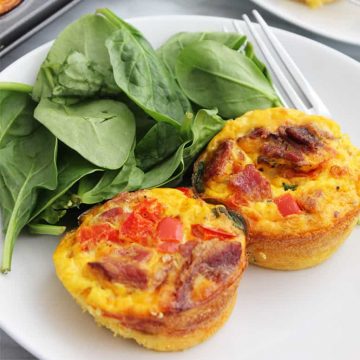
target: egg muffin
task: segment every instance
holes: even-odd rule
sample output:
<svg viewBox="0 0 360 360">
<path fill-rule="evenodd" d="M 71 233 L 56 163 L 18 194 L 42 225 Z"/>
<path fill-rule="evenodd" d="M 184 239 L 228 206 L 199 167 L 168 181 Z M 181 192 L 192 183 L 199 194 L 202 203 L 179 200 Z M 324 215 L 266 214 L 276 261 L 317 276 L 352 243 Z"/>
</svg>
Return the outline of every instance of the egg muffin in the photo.
<svg viewBox="0 0 360 360">
<path fill-rule="evenodd" d="M 314 9 L 319 7 L 333 2 L 337 0 L 298 0 L 300 1 L 313 8 L 315 8 Z"/>
<path fill-rule="evenodd" d="M 247 223 L 247 250 L 249 257 L 249 262 L 267 268 L 289 270 L 301 269 L 317 265 L 329 257 L 340 245 L 350 233 L 357 221 L 360 209 L 360 152 L 341 131 L 339 126 L 333 121 L 321 116 L 308 115 L 299 111 L 280 108 L 252 111 L 237 119 L 228 121 L 222 131 L 214 137 L 197 161 L 194 168 L 193 183 L 197 193 L 205 200 L 226 205 L 230 209 L 242 215 Z"/>
<path fill-rule="evenodd" d="M 195 199 L 190 188 L 156 189 L 121 194 L 102 205 L 94 208 L 82 216 L 80 226 L 62 239 L 54 255 L 54 261 L 57 275 L 65 287 L 81 306 L 93 316 L 97 323 L 110 329 L 117 335 L 134 339 L 140 344 L 148 348 L 160 351 L 173 351 L 186 349 L 203 341 L 217 331 L 227 320 L 235 303 L 238 284 L 247 263 L 245 251 L 245 237 L 241 219 L 221 206 L 208 204 L 200 199 Z"/>
<path fill-rule="evenodd" d="M 22 1 L 23 0 L 1 0 L 0 3 L 0 16 L 5 14 L 9 12 L 19 5 Z"/>
<path fill-rule="evenodd" d="M 337 0 L 297 0 L 304 3 L 310 7 L 313 8 L 317 8 L 322 6 L 323 5 L 336 1 Z"/>
</svg>

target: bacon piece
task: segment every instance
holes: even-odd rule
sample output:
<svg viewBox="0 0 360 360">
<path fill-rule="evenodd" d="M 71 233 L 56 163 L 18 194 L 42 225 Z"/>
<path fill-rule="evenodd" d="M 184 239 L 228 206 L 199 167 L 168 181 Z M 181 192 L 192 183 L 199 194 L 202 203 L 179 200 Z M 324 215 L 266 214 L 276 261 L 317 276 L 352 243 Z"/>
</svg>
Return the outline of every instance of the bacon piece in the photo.
<svg viewBox="0 0 360 360">
<path fill-rule="evenodd" d="M 279 127 L 279 134 L 283 137 L 288 141 L 290 140 L 309 149 L 310 151 L 314 151 L 321 144 L 320 140 L 313 131 L 310 131 L 309 127 L 303 126 L 291 126 L 287 127 Z"/>
<path fill-rule="evenodd" d="M 199 272 L 203 275 L 217 282 L 224 281 L 228 276 L 228 269 L 233 268 L 238 264 L 240 258 L 241 252 L 241 244 L 234 242 L 230 242 L 228 246 L 221 249 L 217 252 L 211 253 L 199 267 Z"/>
<path fill-rule="evenodd" d="M 207 181 L 215 176 L 219 176 L 223 174 L 227 163 L 231 157 L 231 152 L 234 145 L 234 140 L 226 140 L 219 144 L 219 145 L 212 155 L 210 159 L 206 162 L 206 166 L 204 176 L 204 181 Z"/>
<path fill-rule="evenodd" d="M 237 199 L 241 202 L 242 199 L 245 204 L 248 201 L 261 201 L 272 197 L 271 187 L 269 181 L 263 177 L 253 164 L 248 164 L 242 171 L 234 175 L 230 179 L 229 184 L 230 188 L 234 191 Z"/>
<path fill-rule="evenodd" d="M 288 166 L 301 166 L 306 165 L 304 155 L 307 153 L 315 153 L 319 147 L 323 145 L 316 131 L 309 126 L 282 126 L 278 128 L 277 133 L 268 135 L 260 150 L 260 155 L 258 158 L 258 163 L 266 163 L 272 166 L 284 165 L 284 163 L 289 162 Z M 284 160 L 279 162 L 279 160 Z"/>
<path fill-rule="evenodd" d="M 98 262 L 89 262 L 88 265 L 93 269 L 98 271 L 110 281 L 115 282 L 121 283 L 129 286 L 143 290 L 147 288 L 148 283 L 148 279 L 147 275 L 145 271 L 134 264 L 124 263 L 121 258 L 112 257 L 108 257 Z"/>
<path fill-rule="evenodd" d="M 304 159 L 303 153 L 298 149 L 291 148 L 290 146 L 283 141 L 279 140 L 281 141 L 275 142 L 269 142 L 264 144 L 261 151 L 261 155 L 258 159 L 258 163 L 267 163 L 271 164 L 271 159 L 283 159 L 291 162 L 297 165 L 301 165 Z"/>
<path fill-rule="evenodd" d="M 293 169 L 285 167 L 279 167 L 279 175 L 285 178 L 290 179 L 298 177 L 303 178 L 305 177 L 310 178 L 314 178 L 321 172 L 322 168 L 322 164 L 319 164 L 319 166 L 309 171 L 302 171 L 299 169 Z"/>
<path fill-rule="evenodd" d="M 121 217 L 122 213 L 123 215 L 123 210 L 119 207 L 115 207 L 105 211 L 98 216 L 103 220 L 108 221 L 116 220 Z"/>
<path fill-rule="evenodd" d="M 242 248 L 240 243 L 230 241 L 226 242 L 218 240 L 211 240 L 204 242 L 190 243 L 187 247 L 185 253 L 186 255 L 184 263 L 177 281 L 176 292 L 174 301 L 171 305 L 171 310 L 176 311 L 183 311 L 197 305 L 196 301 L 192 298 L 191 294 L 194 283 L 199 274 L 217 283 L 225 282 L 232 277 L 234 272 L 240 261 L 242 252 Z M 218 285 L 216 288 L 221 289 Z"/>
<path fill-rule="evenodd" d="M 243 151 L 249 155 L 249 154 L 253 154 L 258 153 L 264 142 L 271 134 L 267 129 L 260 127 L 261 128 L 256 128 L 246 135 L 238 138 L 236 142 L 237 142 L 237 144 Z"/>
<path fill-rule="evenodd" d="M 157 247 L 157 250 L 162 253 L 173 253 L 177 252 L 179 248 L 179 244 L 178 243 L 165 241 L 165 242 L 160 243 Z"/>
<path fill-rule="evenodd" d="M 322 190 L 317 190 L 309 194 L 305 195 L 301 198 L 297 200 L 298 203 L 301 208 L 307 212 L 312 213 L 316 213 L 318 210 L 319 205 L 319 201 L 323 195 L 323 194 Z"/>
<path fill-rule="evenodd" d="M 320 139 L 328 139 L 332 140 L 335 139 L 334 135 L 326 130 L 318 128 L 314 124 L 310 124 L 306 126 L 308 127 L 307 128 Z"/>
<path fill-rule="evenodd" d="M 193 240 L 189 241 L 188 240 L 185 244 L 181 244 L 179 247 L 179 251 L 181 255 L 185 258 L 187 258 L 191 256 L 193 250 L 199 243 L 199 241 Z"/>
<path fill-rule="evenodd" d="M 152 279 L 151 278 L 151 283 L 150 285 L 152 289 L 156 289 L 158 288 L 167 280 L 168 276 L 169 273 L 174 266 L 174 264 L 172 261 L 162 264 L 162 265 L 155 273 Z"/>
<path fill-rule="evenodd" d="M 131 244 L 130 246 L 126 247 L 122 247 L 116 250 L 116 255 L 120 257 L 126 258 L 126 259 L 135 261 L 140 262 L 144 262 L 144 261 L 149 259 L 151 254 L 151 252 L 146 248 L 142 246 L 135 244 Z"/>
<path fill-rule="evenodd" d="M 250 132 L 247 136 L 252 139 L 260 138 L 262 139 L 266 139 L 270 134 L 269 130 L 266 129 L 262 127 L 258 128 L 256 128 Z"/>
</svg>

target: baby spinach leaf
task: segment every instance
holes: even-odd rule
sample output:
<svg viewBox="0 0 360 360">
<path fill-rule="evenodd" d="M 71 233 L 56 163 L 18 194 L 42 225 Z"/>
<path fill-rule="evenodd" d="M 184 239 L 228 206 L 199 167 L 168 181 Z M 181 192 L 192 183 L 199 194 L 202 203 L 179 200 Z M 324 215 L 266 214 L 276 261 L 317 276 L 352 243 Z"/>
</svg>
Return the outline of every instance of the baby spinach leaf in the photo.
<svg viewBox="0 0 360 360">
<path fill-rule="evenodd" d="M 229 210 L 223 205 L 219 205 L 219 206 L 213 208 L 212 211 L 217 218 L 221 215 L 219 214 L 225 214 L 229 219 L 233 221 L 234 225 L 242 230 L 246 233 L 247 233 L 247 225 L 246 221 L 242 215 L 233 211 Z"/>
<path fill-rule="evenodd" d="M 291 190 L 291 191 L 295 191 L 298 187 L 298 185 L 294 184 L 290 184 L 283 182 L 282 184 L 284 191 Z"/>
<path fill-rule="evenodd" d="M 60 235 L 65 232 L 66 228 L 65 226 L 57 226 L 45 224 L 29 224 L 28 226 L 30 233 L 34 234 L 45 235 L 51 235 L 56 236 Z"/>
<path fill-rule="evenodd" d="M 190 138 L 183 140 L 182 144 L 177 146 L 177 150 L 169 157 L 164 160 L 160 155 L 161 160 L 158 164 L 146 172 L 144 178 L 141 188 L 157 187 L 166 185 L 170 183 L 175 186 L 173 182 L 180 181 L 185 172 L 188 168 L 211 139 L 214 136 L 221 130 L 224 125 L 224 121 L 217 115 L 217 110 L 200 110 L 189 125 L 185 120 L 183 127 L 190 127 Z M 154 138 L 149 137 L 149 139 L 153 139 L 148 143 L 152 150 L 152 146 Z M 181 139 L 179 136 L 178 141 Z"/>
<path fill-rule="evenodd" d="M 1 271 L 6 272 L 10 270 L 11 266 L 11 260 L 15 241 L 21 230 L 27 223 L 36 204 L 38 189 L 42 188 L 49 189 L 55 189 L 57 184 L 56 151 L 57 153 L 57 140 L 48 130 L 41 126 L 30 135 L 13 139 L 5 148 L 0 149 L 0 207 L 2 212 L 3 226 L 3 230 L 5 234 Z"/>
<path fill-rule="evenodd" d="M 217 110 L 212 110 L 200 109 L 194 119 L 191 127 L 192 139 L 190 144 L 184 150 L 184 161 L 187 168 L 205 147 L 210 140 L 224 127 L 225 121 L 221 117 L 217 115 Z"/>
<path fill-rule="evenodd" d="M 271 84 L 254 62 L 245 55 L 228 48 L 224 45 L 210 40 L 194 42 L 181 51 L 176 63 L 176 76 L 182 89 L 191 100 L 205 108 L 212 108 L 217 107 L 221 116 L 227 118 L 237 117 L 250 110 L 272 107 L 281 105 L 280 101 L 277 96 Z"/>
<path fill-rule="evenodd" d="M 7 91 L 11 91 L 19 93 L 23 93 L 30 94 L 32 91 L 33 87 L 30 85 L 22 83 L 14 82 L 0 82 L 0 90 Z"/>
<path fill-rule="evenodd" d="M 33 225 L 35 224 L 40 225 L 44 222 L 51 224 L 57 224 L 66 214 L 69 209 L 80 206 L 80 200 L 70 191 L 68 191 L 58 197 L 47 207 L 32 221 L 27 225 Z"/>
<path fill-rule="evenodd" d="M 183 120 L 180 130 L 180 133 L 183 139 L 191 139 L 192 137 L 192 123 L 193 125 L 194 114 L 192 113 L 186 113 Z"/>
<path fill-rule="evenodd" d="M 177 127 L 186 112 L 192 110 L 188 100 L 182 92 L 178 85 L 149 43 L 139 31 L 119 18 L 108 9 L 102 9 L 97 11 L 100 13 L 111 23 L 119 29 L 115 32 L 107 39 L 106 43 L 114 73 L 115 80 L 117 84 L 126 95 L 152 117 L 156 120 L 167 122 Z"/>
<path fill-rule="evenodd" d="M 263 62 L 258 59 L 254 51 L 253 45 L 249 42 L 248 42 L 244 50 L 244 54 L 251 60 L 255 63 L 255 64 L 263 73 L 270 83 L 272 83 L 271 75 L 270 74 L 267 68 Z"/>
<path fill-rule="evenodd" d="M 136 124 L 136 140 L 137 142 L 141 140 L 147 133 L 156 123 L 156 121 L 151 118 L 145 113 L 143 112 L 144 113 L 140 115 L 136 113 L 134 113 Z"/>
<path fill-rule="evenodd" d="M 75 51 L 70 53 L 65 62 L 59 69 L 57 77 L 57 82 L 52 91 L 52 96 L 60 96 L 71 97 L 75 96 L 82 97 L 89 97 L 97 95 L 102 96 L 116 94 L 120 91 L 115 82 L 111 68 L 106 68 L 90 61 L 81 53 Z"/>
<path fill-rule="evenodd" d="M 89 204 L 97 203 L 111 198 L 120 192 L 127 191 L 133 191 L 139 189 L 142 183 L 144 175 L 143 171 L 136 166 L 136 162 L 134 154 L 132 150 L 124 166 L 118 171 L 105 171 L 103 175 L 95 185 L 88 186 L 87 184 L 80 186 L 78 196 L 82 203 Z M 86 177 L 83 181 L 87 182 Z"/>
<path fill-rule="evenodd" d="M 204 192 L 205 190 L 203 178 L 205 171 L 205 162 L 203 161 L 201 161 L 195 164 L 198 165 L 194 167 L 194 170 L 192 176 L 192 184 L 196 192 L 196 193 L 200 194 Z"/>
<path fill-rule="evenodd" d="M 130 110 L 134 115 L 136 124 L 136 142 L 142 139 L 145 135 L 157 122 L 153 119 L 142 109 L 131 100 L 122 92 L 117 96 L 117 100 L 127 105 Z"/>
<path fill-rule="evenodd" d="M 115 83 L 113 77 L 109 56 L 105 44 L 106 39 L 117 29 L 109 22 L 102 17 L 93 14 L 84 16 L 69 26 L 57 37 L 39 71 L 32 95 L 35 100 L 39 102 L 41 97 L 52 97 L 56 95 L 67 96 L 73 96 L 92 97 L 101 93 L 113 93 Z"/>
<path fill-rule="evenodd" d="M 169 38 L 157 51 L 158 55 L 168 68 L 172 75 L 176 77 L 176 73 L 175 69 L 177 58 L 181 52 L 185 47 L 196 41 L 212 40 L 224 45 L 231 49 L 240 51 L 255 63 L 255 64 L 264 74 L 271 83 L 272 81 L 270 74 L 264 63 L 259 60 L 256 55 L 252 44 L 247 41 L 247 37 L 238 33 L 214 32 L 180 32 Z"/>
<path fill-rule="evenodd" d="M 135 120 L 132 114 L 125 104 L 111 100 L 101 100 L 87 101 L 69 106 L 55 103 L 47 99 L 42 99 L 36 108 L 34 115 L 36 119 L 50 130 L 58 139 L 77 152 L 84 158 L 97 166 L 109 169 L 118 169 L 124 164 L 128 157 L 135 137 Z"/>
<path fill-rule="evenodd" d="M 246 36 L 237 33 L 215 32 L 181 32 L 174 35 L 167 40 L 157 51 L 159 56 L 173 76 L 176 76 L 175 69 L 176 61 L 183 48 L 194 42 L 206 40 L 212 40 L 222 44 L 232 49 L 237 50 L 246 42 Z"/>
<path fill-rule="evenodd" d="M 183 158 L 184 148 L 187 143 L 183 143 L 173 155 L 166 160 L 162 162 L 145 173 L 143 183 L 141 184 L 141 188 L 146 188 L 159 187 L 164 185 L 179 178 L 183 174 L 185 167 Z"/>
<path fill-rule="evenodd" d="M 63 147 L 58 155 L 58 183 L 55 190 L 40 190 L 36 206 L 29 221 L 37 223 L 43 220 L 51 224 L 56 224 L 66 213 L 68 209 L 79 205 L 81 201 L 70 189 L 81 179 L 85 176 L 96 172 L 103 171 L 103 169 L 97 167 L 84 159 L 75 152 L 67 148 Z"/>
<path fill-rule="evenodd" d="M 168 157 L 176 151 L 179 146 L 183 143 L 183 140 L 178 129 L 166 123 L 161 122 L 154 125 L 147 133 L 137 145 L 135 149 L 135 153 L 138 166 L 145 171 L 149 170 L 152 167 Z"/>
<path fill-rule="evenodd" d="M 15 138 L 31 134 L 35 128 L 39 126 L 35 119 L 33 119 L 34 104 L 28 94 L 14 91 L 4 90 L 0 89 L 0 149 L 6 146 L 9 142 Z"/>
</svg>

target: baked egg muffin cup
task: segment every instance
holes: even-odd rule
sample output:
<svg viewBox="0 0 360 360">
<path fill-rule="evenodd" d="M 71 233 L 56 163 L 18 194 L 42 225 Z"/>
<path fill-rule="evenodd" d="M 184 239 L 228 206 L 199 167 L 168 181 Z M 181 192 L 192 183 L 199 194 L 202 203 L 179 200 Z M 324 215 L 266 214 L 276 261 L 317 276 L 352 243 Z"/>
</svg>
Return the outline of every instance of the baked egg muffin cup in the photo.
<svg viewBox="0 0 360 360">
<path fill-rule="evenodd" d="M 65 235 L 54 254 L 54 262 L 57 275 L 65 287 L 85 311 L 89 312 L 99 324 L 111 330 L 116 335 L 132 339 L 147 348 L 159 351 L 171 351 L 184 350 L 205 340 L 212 335 L 224 324 L 231 313 L 235 303 L 239 281 L 247 264 L 245 249 L 245 237 L 241 222 L 223 206 L 208 204 L 200 199 L 194 199 L 191 189 L 153 189 L 121 194 L 108 202 L 92 209 L 83 216 L 79 228 Z"/>
<path fill-rule="evenodd" d="M 322 116 L 308 115 L 296 110 L 280 108 L 252 111 L 234 120 L 229 120 L 221 131 L 211 141 L 194 165 L 193 184 L 196 193 L 206 201 L 223 204 L 229 209 L 242 215 L 247 224 L 247 251 L 250 263 L 271 269 L 294 270 L 311 267 L 321 263 L 332 255 L 349 235 L 356 224 L 360 211 L 360 152 L 340 130 L 339 126 L 333 121 Z"/>
<path fill-rule="evenodd" d="M 305 3 L 307 5 L 312 8 L 318 8 L 326 4 L 327 4 L 337 1 L 335 0 L 296 0 L 299 2 Z"/>
</svg>

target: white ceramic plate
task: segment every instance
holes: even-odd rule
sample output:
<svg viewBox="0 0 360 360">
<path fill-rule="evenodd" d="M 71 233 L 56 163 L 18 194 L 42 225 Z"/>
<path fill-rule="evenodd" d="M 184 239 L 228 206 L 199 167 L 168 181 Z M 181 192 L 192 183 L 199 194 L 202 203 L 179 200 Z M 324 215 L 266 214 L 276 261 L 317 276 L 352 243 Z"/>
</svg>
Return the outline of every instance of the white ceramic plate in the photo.
<svg viewBox="0 0 360 360">
<path fill-rule="evenodd" d="M 344 245 L 329 261 L 313 269 L 294 272 L 271 271 L 249 266 L 240 285 L 237 305 L 228 323 L 213 337 L 204 343 L 185 352 L 165 354 L 145 350 L 133 342 L 113 337 L 108 330 L 97 327 L 90 316 L 82 312 L 56 278 L 52 263 L 52 254 L 59 239 L 51 237 L 32 237 L 22 236 L 16 243 L 13 261 L 13 270 L 7 276 L 0 276 L 0 326 L 25 348 L 41 359 L 52 360 L 91 360 L 194 359 L 240 359 L 247 360 L 272 359 L 283 360 L 325 359 L 332 360 L 339 359 L 356 360 L 359 353 L 360 295 L 360 227 L 354 232 Z M 345 131 L 350 133 L 355 144 L 360 145 L 359 99 L 360 79 L 360 64 L 333 50 L 310 40 L 282 31 L 277 31 L 279 36 L 330 109 Z M 132 23 L 145 33 L 154 46 L 158 46 L 172 34 L 181 31 L 222 30 L 223 23 L 231 28 L 230 19 L 193 16 L 170 16 L 132 19 Z M 1 73 L 0 80 L 33 83 L 38 69 L 50 46 L 46 44 L 20 59 Z"/>
<path fill-rule="evenodd" d="M 256 4 L 284 19 L 308 30 L 333 39 L 357 45 L 360 45 L 360 7 L 347 0 L 340 0 L 317 9 L 312 9 L 295 0 L 251 0 Z"/>
</svg>

